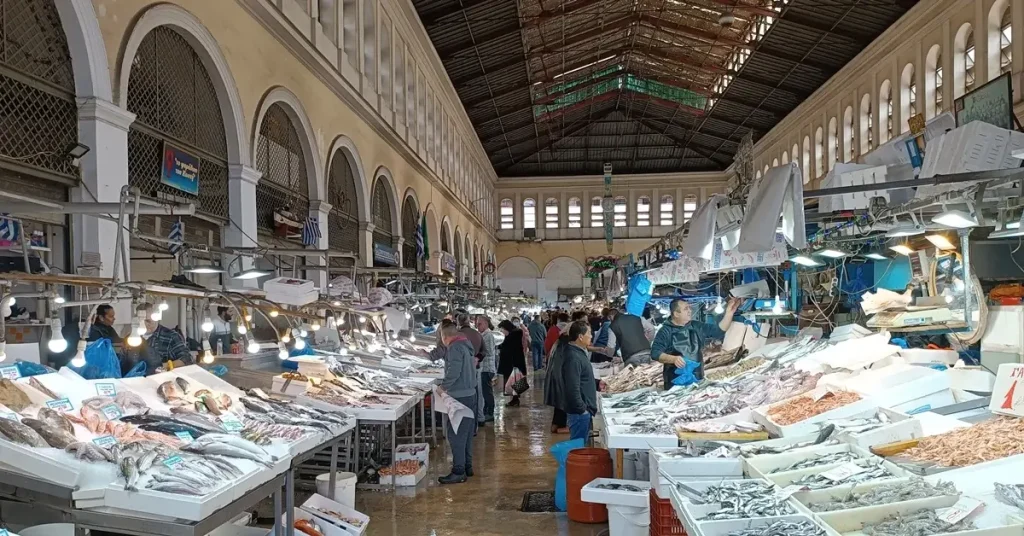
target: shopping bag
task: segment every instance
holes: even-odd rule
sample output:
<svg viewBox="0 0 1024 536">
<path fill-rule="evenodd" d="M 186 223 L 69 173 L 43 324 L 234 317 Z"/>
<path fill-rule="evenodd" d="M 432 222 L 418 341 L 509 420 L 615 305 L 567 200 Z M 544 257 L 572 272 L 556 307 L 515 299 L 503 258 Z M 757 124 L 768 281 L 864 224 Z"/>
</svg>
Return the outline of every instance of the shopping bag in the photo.
<svg viewBox="0 0 1024 536">
<path fill-rule="evenodd" d="M 568 456 L 571 450 L 584 447 L 584 439 L 581 438 L 558 443 L 550 447 L 550 451 L 558 464 L 558 468 L 556 473 L 554 502 L 557 510 L 565 512 L 567 506 L 566 491 L 566 465 Z"/>
<path fill-rule="evenodd" d="M 102 338 L 87 344 L 85 351 L 86 363 L 81 367 L 75 367 L 70 364 L 66 365 L 87 380 L 122 378 L 120 361 L 113 349 L 110 339 Z"/>
<path fill-rule="evenodd" d="M 530 388 L 527 378 L 525 375 L 520 374 L 520 379 L 515 382 L 512 387 L 513 392 L 517 395 L 520 395 L 526 391 Z"/>
<path fill-rule="evenodd" d="M 511 374 L 506 381 L 504 388 L 504 392 L 505 396 L 513 396 L 517 394 L 514 388 L 518 382 L 525 379 L 525 377 L 518 368 L 514 368 Z"/>
</svg>

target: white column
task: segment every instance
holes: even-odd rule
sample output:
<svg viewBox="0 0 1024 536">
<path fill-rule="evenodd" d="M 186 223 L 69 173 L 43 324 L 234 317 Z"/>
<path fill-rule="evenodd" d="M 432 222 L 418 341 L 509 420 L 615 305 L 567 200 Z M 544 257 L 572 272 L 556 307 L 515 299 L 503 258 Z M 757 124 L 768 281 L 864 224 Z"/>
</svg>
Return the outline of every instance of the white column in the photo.
<svg viewBox="0 0 1024 536">
<path fill-rule="evenodd" d="M 119 202 L 121 189 L 128 184 L 128 160 L 127 133 L 136 116 L 108 101 L 91 98 L 80 104 L 78 121 L 79 141 L 91 149 L 80 161 L 82 187 L 73 188 L 72 200 L 76 202 Z M 93 216 L 74 216 L 73 267 L 83 266 L 83 253 L 98 254 L 100 259 L 100 277 L 112 277 L 115 259 L 117 248 L 118 223 Z M 124 247 L 128 248 L 129 235 L 127 229 L 121 229 Z M 119 270 L 122 275 L 129 266 Z"/>
<path fill-rule="evenodd" d="M 329 213 L 332 207 L 328 202 L 313 200 L 310 204 L 309 217 L 317 219 L 321 237 L 310 248 L 315 249 L 324 250 L 329 249 L 329 227 L 328 223 Z M 319 266 L 324 266 L 325 270 L 306 270 L 306 275 L 307 279 L 312 280 L 317 287 L 321 288 L 325 288 L 328 281 L 328 271 L 326 268 L 329 264 L 329 259 L 325 256 L 311 255 L 306 257 L 305 262 L 308 265 Z"/>
<path fill-rule="evenodd" d="M 255 208 L 256 202 L 256 186 L 263 174 L 254 168 L 236 164 L 230 165 L 228 170 L 229 214 L 232 222 L 222 230 L 222 245 L 227 248 L 252 248 L 257 246 L 258 231 Z M 223 275 L 226 286 L 237 288 L 241 287 L 258 288 L 258 280 L 231 280 L 231 273 L 253 268 L 254 263 L 252 257 L 241 257 L 237 259 L 232 255 L 227 255 L 221 260 L 228 272 Z"/>
<path fill-rule="evenodd" d="M 936 110 L 936 116 L 944 111 L 949 111 L 953 110 L 954 81 L 954 61 L 957 54 L 955 49 L 953 31 L 951 28 L 949 20 L 943 22 L 942 31 L 943 40 L 942 43 L 942 54 L 940 65 L 943 71 L 942 102 L 942 110 Z"/>
<path fill-rule="evenodd" d="M 360 222 L 359 227 L 360 258 L 363 262 L 363 267 L 373 267 L 373 232 L 375 227 L 372 223 L 366 222 Z"/>
</svg>

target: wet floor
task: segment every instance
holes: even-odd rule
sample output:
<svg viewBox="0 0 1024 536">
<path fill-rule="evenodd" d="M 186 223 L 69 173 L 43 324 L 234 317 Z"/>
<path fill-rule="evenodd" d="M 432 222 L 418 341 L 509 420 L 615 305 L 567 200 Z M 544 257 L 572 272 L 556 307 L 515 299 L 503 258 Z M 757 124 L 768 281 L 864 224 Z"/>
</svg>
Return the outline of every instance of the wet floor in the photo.
<svg viewBox="0 0 1024 536">
<path fill-rule="evenodd" d="M 395 493 L 357 491 L 356 508 L 371 517 L 366 536 L 462 536 L 525 535 L 596 536 L 606 530 L 607 525 L 585 525 L 569 521 L 563 513 L 524 513 L 519 511 L 525 492 L 553 490 L 556 463 L 547 449 L 554 443 L 568 439 L 568 435 L 552 435 L 550 431 L 551 409 L 543 405 L 543 393 L 539 383 L 526 392 L 519 407 L 505 407 L 499 392 L 495 421 L 480 430 L 474 441 L 474 476 L 465 484 L 439 486 L 436 477 L 446 474 L 450 468 L 450 457 L 445 443 L 441 442 L 431 454 L 429 474 L 416 489 L 400 489 Z"/>
</svg>

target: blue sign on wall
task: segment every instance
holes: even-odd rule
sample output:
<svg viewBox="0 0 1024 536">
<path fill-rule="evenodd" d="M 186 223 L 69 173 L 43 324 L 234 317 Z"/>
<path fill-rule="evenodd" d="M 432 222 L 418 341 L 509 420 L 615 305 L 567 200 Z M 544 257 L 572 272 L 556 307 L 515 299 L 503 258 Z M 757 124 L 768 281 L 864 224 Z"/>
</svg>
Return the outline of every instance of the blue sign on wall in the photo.
<svg viewBox="0 0 1024 536">
<path fill-rule="evenodd" d="M 392 266 L 398 266 L 399 262 L 398 252 L 393 248 L 384 244 L 375 242 L 373 246 L 373 259 L 375 263 Z"/>
<path fill-rule="evenodd" d="M 161 174 L 161 183 L 191 195 L 198 195 L 199 185 L 200 159 L 170 144 L 165 142 L 163 149 L 163 160 Z"/>
</svg>

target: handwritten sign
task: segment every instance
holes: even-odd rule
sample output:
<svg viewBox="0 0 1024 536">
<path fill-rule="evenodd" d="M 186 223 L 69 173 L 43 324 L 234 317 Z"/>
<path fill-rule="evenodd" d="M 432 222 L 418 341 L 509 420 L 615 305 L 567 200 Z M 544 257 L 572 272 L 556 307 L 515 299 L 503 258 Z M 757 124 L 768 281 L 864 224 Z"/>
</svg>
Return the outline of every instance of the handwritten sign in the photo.
<svg viewBox="0 0 1024 536">
<path fill-rule="evenodd" d="M 180 470 L 184 465 L 184 460 L 179 456 L 175 455 L 170 457 L 163 461 L 163 464 L 168 468 L 174 470 Z"/>
<path fill-rule="evenodd" d="M 1020 385 L 1024 380 L 1024 364 L 1005 363 L 999 366 L 990 401 L 989 410 L 994 413 L 1019 417 L 1024 417 L 1024 385 Z"/>
<path fill-rule="evenodd" d="M 70 412 L 74 409 L 73 405 L 67 397 L 59 399 L 51 400 L 46 402 L 47 407 L 56 411 Z"/>
<path fill-rule="evenodd" d="M 775 492 L 775 496 L 780 500 L 784 500 L 787 499 L 797 492 L 808 491 L 809 489 L 807 486 L 795 485 L 790 485 Z"/>
<path fill-rule="evenodd" d="M 244 427 L 243 423 L 235 415 L 230 413 L 226 413 L 220 417 L 221 424 L 224 429 L 229 432 L 240 432 Z"/>
<path fill-rule="evenodd" d="M 0 378 L 11 380 L 16 380 L 21 378 L 20 371 L 17 366 L 7 366 L 3 367 L 0 367 Z"/>
<path fill-rule="evenodd" d="M 123 414 L 120 408 L 115 404 L 110 404 L 101 408 L 101 412 L 106 416 L 108 420 L 114 420 L 120 418 Z"/>
<path fill-rule="evenodd" d="M 964 519 L 983 506 L 983 502 L 966 496 L 961 496 L 957 503 L 952 506 L 952 507 L 937 509 L 936 514 L 938 518 L 950 524 L 955 524 Z"/>
<path fill-rule="evenodd" d="M 749 253 L 741 253 L 737 249 L 725 250 L 721 240 L 715 240 L 712 258 L 707 269 L 708 272 L 717 272 L 727 270 L 736 270 L 751 267 L 776 266 L 787 260 L 788 256 L 787 242 L 782 233 L 776 233 L 771 249 L 765 252 Z"/>
<path fill-rule="evenodd" d="M 117 444 L 117 439 L 110 435 L 106 435 L 93 439 L 93 443 L 99 447 L 106 448 Z"/>
<path fill-rule="evenodd" d="M 825 478 L 834 482 L 839 482 L 857 474 L 864 472 L 867 469 L 851 462 L 821 473 L 820 476 Z"/>
<path fill-rule="evenodd" d="M 111 397 L 116 395 L 116 389 L 114 383 L 97 383 L 95 386 L 97 395 L 102 396 Z"/>
</svg>

